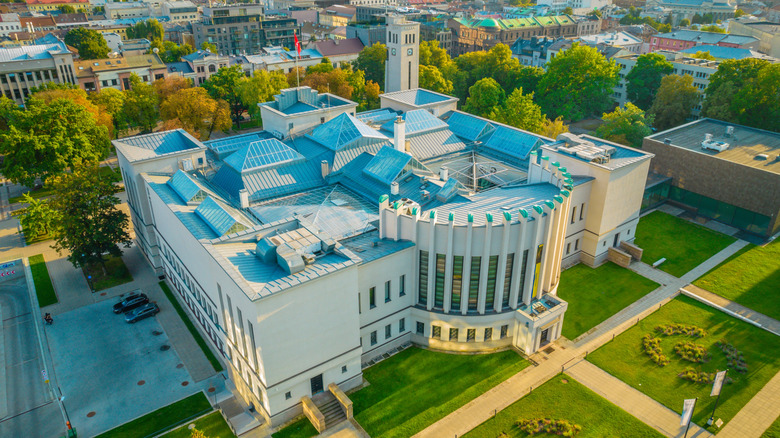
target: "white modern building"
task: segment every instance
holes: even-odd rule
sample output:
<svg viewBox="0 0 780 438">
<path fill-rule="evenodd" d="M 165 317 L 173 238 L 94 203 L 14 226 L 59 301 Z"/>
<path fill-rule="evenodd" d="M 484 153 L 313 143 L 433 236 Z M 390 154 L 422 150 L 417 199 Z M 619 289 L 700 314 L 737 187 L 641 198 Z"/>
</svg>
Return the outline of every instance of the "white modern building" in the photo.
<svg viewBox="0 0 780 438">
<path fill-rule="evenodd" d="M 602 264 L 621 242 L 633 240 L 651 154 L 587 136 L 563 135 L 556 141 L 454 110 L 452 97 L 416 88 L 384 96 L 381 109 L 354 114 L 357 103 L 327 104 L 332 97 L 304 88 L 287 90 L 261 108 L 265 129 L 273 124 L 275 132 L 262 131 L 202 143 L 180 130 L 114 140 L 126 187 L 137 242 L 156 271 L 164 276 L 223 362 L 236 389 L 272 425 L 281 424 L 314 405 L 310 398 L 322 391 L 350 390 L 362 383 L 362 369 L 376 358 L 411 343 L 447 351 L 486 352 L 513 347 L 529 355 L 559 337 L 568 304 L 556 296 L 561 268 L 575 263 Z"/>
</svg>

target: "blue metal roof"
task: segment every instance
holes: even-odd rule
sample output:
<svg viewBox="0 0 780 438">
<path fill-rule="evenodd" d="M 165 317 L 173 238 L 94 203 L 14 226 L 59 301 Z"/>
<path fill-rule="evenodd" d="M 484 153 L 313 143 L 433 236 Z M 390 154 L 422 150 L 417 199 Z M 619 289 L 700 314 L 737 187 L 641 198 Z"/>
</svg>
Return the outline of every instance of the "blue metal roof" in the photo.
<svg viewBox="0 0 780 438">
<path fill-rule="evenodd" d="M 489 136 L 484 142 L 484 146 L 519 158 L 525 159 L 532 150 L 545 143 L 541 138 L 533 134 L 509 127 L 499 125 Z"/>
<path fill-rule="evenodd" d="M 679 53 L 690 54 L 694 54 L 698 52 L 709 52 L 709 54 L 715 58 L 722 59 L 733 59 L 737 60 L 746 58 L 750 58 L 754 56 L 752 51 L 747 49 L 732 47 L 712 45 L 698 45 L 700 46 L 695 46 L 679 51 Z"/>
<path fill-rule="evenodd" d="M 209 196 L 196 208 L 195 213 L 206 222 L 213 231 L 219 236 L 221 236 L 228 232 L 236 223 L 236 219 L 232 216 L 210 196 Z"/>
<path fill-rule="evenodd" d="M 495 127 L 486 120 L 472 115 L 460 112 L 453 112 L 447 121 L 451 131 L 460 137 L 470 141 L 475 141 L 489 132 Z"/>
<path fill-rule="evenodd" d="M 282 196 L 321 185 L 322 181 L 319 162 L 312 160 L 299 160 L 292 162 L 282 163 L 276 166 L 268 167 L 242 173 L 227 165 L 221 167 L 213 178 L 212 183 L 217 185 L 234 198 L 238 199 L 239 190 L 246 189 L 249 195 L 249 199 L 253 201 Z"/>
<path fill-rule="evenodd" d="M 411 89 L 413 90 L 408 90 L 384 94 L 383 96 L 403 103 L 417 105 L 424 105 L 443 102 L 455 99 L 454 97 L 434 92 L 424 89 Z"/>
<path fill-rule="evenodd" d="M 446 123 L 433 115 L 429 111 L 422 109 L 405 112 L 402 116 L 406 123 L 406 135 L 408 136 L 449 127 Z M 382 125 L 382 129 L 394 133 L 395 120 L 391 120 Z"/>
<path fill-rule="evenodd" d="M 315 128 L 308 137 L 333 150 L 338 150 L 348 145 L 355 140 L 361 137 L 380 139 L 386 140 L 386 137 L 353 116 L 347 113 L 343 113 L 338 116 L 323 124 Z"/>
<path fill-rule="evenodd" d="M 233 152 L 252 143 L 253 142 L 274 137 L 271 134 L 265 131 L 260 131 L 241 135 L 233 136 L 221 139 L 207 141 L 203 143 L 218 156 L 223 156 L 231 152 Z"/>
<path fill-rule="evenodd" d="M 302 160 L 304 157 L 291 148 L 275 138 L 255 141 L 243 147 L 239 150 L 230 155 L 224 160 L 225 164 L 230 166 L 237 171 L 244 173 L 270 166 L 296 160 Z"/>
<path fill-rule="evenodd" d="M 395 120 L 399 113 L 388 108 L 379 109 L 355 114 L 358 119 L 366 123 L 382 124 L 390 120 Z"/>
<path fill-rule="evenodd" d="M 427 159 L 465 150 L 467 146 L 463 141 L 448 129 L 444 129 L 413 136 L 408 138 L 412 155 L 419 160 L 423 161 Z"/>
<path fill-rule="evenodd" d="M 388 185 L 400 174 L 411 159 L 411 156 L 407 154 L 394 149 L 393 147 L 383 146 L 365 167 L 363 172 L 381 182 Z"/>
<path fill-rule="evenodd" d="M 332 165 L 332 171 L 335 172 L 348 163 L 363 153 L 367 152 L 373 155 L 379 152 L 382 147 L 390 144 L 387 140 L 367 139 L 363 139 L 352 146 L 341 149 L 335 152 Z"/>
<path fill-rule="evenodd" d="M 184 171 L 178 170 L 169 180 L 167 183 L 185 203 L 190 202 L 201 190 L 199 186 L 193 181 L 190 178 Z"/>
<path fill-rule="evenodd" d="M 191 149 L 199 148 L 200 146 L 193 138 L 188 135 L 181 129 L 176 130 L 124 138 L 117 141 L 130 146 L 137 147 L 150 150 L 159 155 Z"/>
</svg>

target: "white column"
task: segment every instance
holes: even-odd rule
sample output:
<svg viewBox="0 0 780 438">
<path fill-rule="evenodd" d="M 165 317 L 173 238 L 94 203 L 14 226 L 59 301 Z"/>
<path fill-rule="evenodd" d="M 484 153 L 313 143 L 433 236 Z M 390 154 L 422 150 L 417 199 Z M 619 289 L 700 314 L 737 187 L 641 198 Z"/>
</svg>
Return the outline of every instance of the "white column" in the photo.
<svg viewBox="0 0 780 438">
<path fill-rule="evenodd" d="M 445 278 L 444 293 L 443 308 L 444 312 L 449 312 L 451 308 L 452 286 L 453 255 L 452 251 L 453 243 L 454 222 L 454 218 L 451 212 L 448 217 L 447 246 L 445 268 Z"/>
<path fill-rule="evenodd" d="M 518 238 L 515 253 L 515 262 L 513 267 L 512 282 L 510 290 L 510 307 L 515 310 L 518 306 L 517 303 L 519 294 L 524 285 L 520 283 L 520 278 L 526 266 L 523 263 L 523 254 L 526 249 L 523 244 L 526 230 L 529 226 L 527 220 L 528 212 L 524 209 L 520 209 L 518 217 L 520 223 L 519 224 Z M 531 252 L 529 249 L 529 257 Z"/>
<path fill-rule="evenodd" d="M 473 216 L 469 213 L 466 236 L 466 243 L 463 264 L 463 279 L 461 283 L 461 311 L 462 315 L 466 315 L 468 311 L 468 304 L 470 288 L 472 250 L 473 234 Z"/>
<path fill-rule="evenodd" d="M 550 271 L 550 259 L 552 250 L 550 242 L 552 241 L 553 226 L 555 215 L 554 204 L 552 208 L 544 202 L 544 208 L 548 215 L 546 220 L 544 236 L 544 245 L 541 263 L 541 270 L 539 278 L 539 283 L 536 288 L 537 298 L 541 297 L 545 289 L 546 281 Z"/>
<path fill-rule="evenodd" d="M 536 255 L 538 245 L 542 243 L 544 238 L 543 217 L 543 209 L 537 205 L 532 208 L 532 213 L 534 218 L 533 233 L 533 244 L 529 250 L 529 256 L 527 262 L 526 281 L 526 285 L 524 289 L 523 300 L 523 304 L 528 305 L 530 304 L 533 298 L 535 289 L 537 285 L 534 284 L 535 271 Z"/>
<path fill-rule="evenodd" d="M 563 204 L 560 208 L 561 213 L 560 218 L 560 229 L 559 233 L 560 245 L 560 252 L 561 256 L 557 259 L 557 264 L 555 268 L 555 276 L 553 280 L 553 285 L 558 285 L 560 278 L 563 253 L 563 249 L 565 244 L 565 237 L 567 232 L 568 224 L 567 216 L 571 203 L 570 194 L 567 190 L 562 190 L 561 195 L 563 200 Z"/>
<path fill-rule="evenodd" d="M 428 265 L 427 301 L 426 306 L 427 310 L 431 310 L 433 308 L 435 288 L 436 266 L 435 230 L 436 230 L 435 224 L 436 220 L 436 211 L 431 211 L 429 219 Z"/>
<path fill-rule="evenodd" d="M 486 215 L 486 221 L 484 229 L 484 235 L 483 249 L 480 267 L 479 289 L 478 304 L 478 314 L 485 314 L 487 279 L 488 275 L 487 275 L 491 245 L 492 216 L 488 213 Z"/>
<path fill-rule="evenodd" d="M 504 211 L 503 218 L 502 242 L 498 261 L 498 265 L 496 283 L 495 303 L 494 308 L 495 312 L 500 312 L 502 308 L 506 269 L 507 255 L 511 218 L 511 214 Z"/>
</svg>

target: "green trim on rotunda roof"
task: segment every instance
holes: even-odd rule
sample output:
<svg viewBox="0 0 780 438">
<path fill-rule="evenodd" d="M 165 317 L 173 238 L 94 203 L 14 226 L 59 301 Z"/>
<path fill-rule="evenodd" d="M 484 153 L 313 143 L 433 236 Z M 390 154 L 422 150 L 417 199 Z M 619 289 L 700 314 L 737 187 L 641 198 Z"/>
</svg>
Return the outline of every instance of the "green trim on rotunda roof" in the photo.
<svg viewBox="0 0 780 438">
<path fill-rule="evenodd" d="M 467 217 L 467 219 L 469 223 L 473 223 L 474 219 L 473 214 L 469 213 Z"/>
<path fill-rule="evenodd" d="M 512 220 L 511 213 L 507 212 L 504 212 L 504 217 L 507 221 L 511 221 Z"/>
<path fill-rule="evenodd" d="M 533 208 L 538 214 L 542 214 L 544 211 L 542 207 L 538 205 L 534 205 Z"/>
<path fill-rule="evenodd" d="M 524 218 L 527 218 L 529 214 L 527 210 L 521 208 L 519 211 L 520 215 Z"/>
<path fill-rule="evenodd" d="M 559 196 L 561 195 L 556 195 L 552 197 L 554 200 L 561 204 L 563 203 L 563 197 Z"/>
<path fill-rule="evenodd" d="M 389 199 L 389 196 L 386 194 L 384 194 L 379 197 L 379 203 L 381 203 Z"/>
</svg>

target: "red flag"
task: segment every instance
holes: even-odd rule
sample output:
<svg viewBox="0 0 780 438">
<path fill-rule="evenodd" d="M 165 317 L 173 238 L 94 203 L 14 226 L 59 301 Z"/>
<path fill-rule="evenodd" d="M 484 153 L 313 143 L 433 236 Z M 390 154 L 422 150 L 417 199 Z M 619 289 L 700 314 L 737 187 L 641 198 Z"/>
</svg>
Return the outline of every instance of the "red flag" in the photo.
<svg viewBox="0 0 780 438">
<path fill-rule="evenodd" d="M 300 56 L 301 51 L 300 44 L 297 37 L 297 33 L 294 32 L 294 39 L 295 45 L 297 52 L 299 58 Z"/>
</svg>

